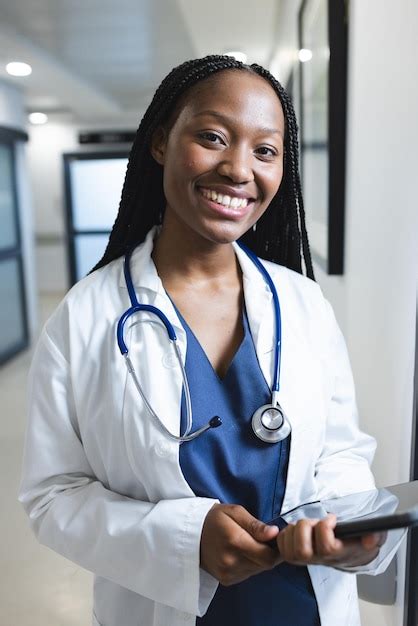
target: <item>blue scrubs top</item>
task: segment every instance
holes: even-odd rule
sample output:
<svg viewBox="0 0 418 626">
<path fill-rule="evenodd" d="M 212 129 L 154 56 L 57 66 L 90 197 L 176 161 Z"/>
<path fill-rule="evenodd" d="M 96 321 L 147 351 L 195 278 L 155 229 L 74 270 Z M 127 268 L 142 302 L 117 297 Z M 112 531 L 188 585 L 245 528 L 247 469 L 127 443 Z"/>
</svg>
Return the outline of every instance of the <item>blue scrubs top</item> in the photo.
<svg viewBox="0 0 418 626">
<path fill-rule="evenodd" d="M 244 338 L 222 380 L 216 373 L 196 337 L 177 310 L 180 319 L 187 335 L 186 371 L 189 383 L 193 412 L 193 429 L 203 426 L 215 415 L 222 417 L 222 425 L 180 446 L 180 465 L 186 480 L 197 496 L 219 499 L 222 503 L 241 504 L 255 517 L 266 522 L 279 515 L 285 490 L 290 443 L 290 437 L 275 444 L 264 443 L 256 437 L 251 428 L 251 418 L 256 409 L 271 401 L 271 392 L 260 369 L 245 310 L 243 314 Z M 261 573 L 233 586 L 219 586 L 206 614 L 195 622 L 200 626 L 317 626 L 320 622 L 317 605 L 307 568 L 283 563 L 272 570 Z M 186 412 L 183 398 L 181 421 L 181 433 L 185 430 Z"/>
</svg>

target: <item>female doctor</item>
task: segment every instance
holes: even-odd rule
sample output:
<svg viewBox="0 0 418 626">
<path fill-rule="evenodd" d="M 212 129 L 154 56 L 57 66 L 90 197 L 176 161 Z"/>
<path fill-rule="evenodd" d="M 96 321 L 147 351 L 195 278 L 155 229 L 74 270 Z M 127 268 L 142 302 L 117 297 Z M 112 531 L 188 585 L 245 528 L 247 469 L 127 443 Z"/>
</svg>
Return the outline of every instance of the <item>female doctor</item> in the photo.
<svg viewBox="0 0 418 626">
<path fill-rule="evenodd" d="M 358 429 L 353 384 L 344 343 L 330 307 L 314 282 L 298 172 L 297 126 L 291 102 L 280 84 L 263 67 L 244 65 L 229 57 L 212 56 L 181 64 L 164 79 L 143 118 L 131 151 L 119 212 L 104 256 L 91 274 L 72 288 L 43 329 L 31 369 L 30 411 L 20 497 L 40 542 L 95 573 L 93 624 L 105 626 L 176 626 L 182 624 L 257 626 L 359 625 L 354 572 L 374 560 L 379 551 L 378 536 L 342 542 L 334 537 L 335 518 L 300 522 L 283 530 L 263 523 L 302 503 L 374 487 L 370 466 L 375 442 Z"/>
</svg>

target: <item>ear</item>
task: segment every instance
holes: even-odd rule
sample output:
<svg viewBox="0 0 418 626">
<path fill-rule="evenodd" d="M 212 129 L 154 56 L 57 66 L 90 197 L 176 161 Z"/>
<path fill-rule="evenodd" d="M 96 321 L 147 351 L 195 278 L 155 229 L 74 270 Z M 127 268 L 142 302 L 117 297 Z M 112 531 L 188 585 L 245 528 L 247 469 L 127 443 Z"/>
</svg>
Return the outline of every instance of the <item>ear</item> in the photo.
<svg viewBox="0 0 418 626">
<path fill-rule="evenodd" d="M 166 130 L 161 126 L 154 131 L 152 136 L 150 148 L 151 153 L 153 157 L 160 165 L 164 165 L 167 140 L 168 139 Z"/>
</svg>

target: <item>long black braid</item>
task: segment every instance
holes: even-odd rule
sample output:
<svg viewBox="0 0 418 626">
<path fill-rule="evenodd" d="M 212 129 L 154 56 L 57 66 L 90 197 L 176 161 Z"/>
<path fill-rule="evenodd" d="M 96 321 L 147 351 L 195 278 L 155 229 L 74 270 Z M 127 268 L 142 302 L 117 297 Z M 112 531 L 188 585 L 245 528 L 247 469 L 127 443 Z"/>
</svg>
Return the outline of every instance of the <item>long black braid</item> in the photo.
<svg viewBox="0 0 418 626">
<path fill-rule="evenodd" d="M 298 164 L 299 157 L 296 119 L 292 103 L 280 83 L 264 68 L 256 64 L 246 65 L 228 56 L 211 55 L 203 58 L 185 62 L 172 70 L 160 84 L 139 126 L 130 154 L 118 213 L 103 257 L 92 271 L 125 254 L 131 247 L 144 241 L 147 233 L 155 225 L 161 223 L 166 203 L 163 190 L 163 168 L 153 158 L 150 151 L 150 144 L 154 131 L 168 122 L 178 106 L 181 96 L 195 84 L 222 70 L 239 70 L 255 73 L 267 80 L 278 95 L 283 109 L 285 122 L 284 161 L 283 177 L 279 190 L 267 209 L 258 221 L 256 230 L 251 229 L 242 236 L 241 240 L 260 257 L 281 264 L 303 274 L 302 259 L 308 276 L 314 280 L 314 276 L 306 228 Z"/>
</svg>

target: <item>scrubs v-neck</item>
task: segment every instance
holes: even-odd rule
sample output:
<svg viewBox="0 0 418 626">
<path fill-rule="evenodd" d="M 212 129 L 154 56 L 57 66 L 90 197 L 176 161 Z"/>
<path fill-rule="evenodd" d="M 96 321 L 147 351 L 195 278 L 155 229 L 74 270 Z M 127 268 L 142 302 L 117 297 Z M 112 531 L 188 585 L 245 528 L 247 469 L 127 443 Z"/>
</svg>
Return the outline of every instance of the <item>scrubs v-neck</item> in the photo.
<svg viewBox="0 0 418 626">
<path fill-rule="evenodd" d="M 253 434 L 250 419 L 257 408 L 270 402 L 271 392 L 260 368 L 244 307 L 243 316 L 244 338 L 222 380 L 216 373 L 199 342 L 177 309 L 178 315 L 187 335 L 186 371 L 189 382 L 193 412 L 193 430 L 204 425 L 215 415 L 222 417 L 222 425 L 180 446 L 180 464 L 184 476 L 196 496 L 218 498 L 222 503 L 241 504 L 256 518 L 267 521 L 279 515 L 285 490 L 290 441 L 290 437 L 275 444 L 264 443 Z M 307 568 L 283 563 L 275 568 L 252 577 L 241 583 L 226 587 L 220 585 L 205 615 L 195 622 L 200 626 L 315 626 L 320 624 L 317 605 Z M 186 415 L 183 397 L 180 432 L 184 432 Z"/>
</svg>

